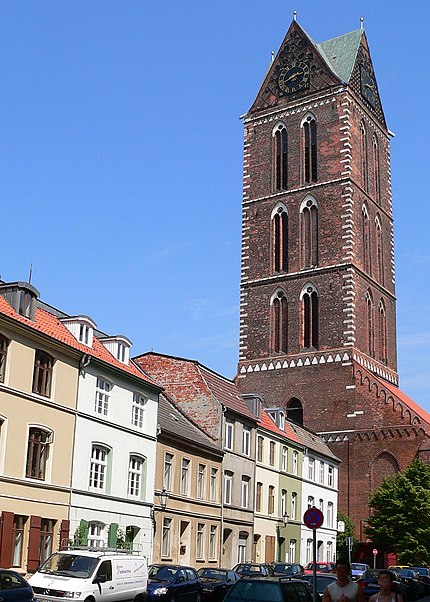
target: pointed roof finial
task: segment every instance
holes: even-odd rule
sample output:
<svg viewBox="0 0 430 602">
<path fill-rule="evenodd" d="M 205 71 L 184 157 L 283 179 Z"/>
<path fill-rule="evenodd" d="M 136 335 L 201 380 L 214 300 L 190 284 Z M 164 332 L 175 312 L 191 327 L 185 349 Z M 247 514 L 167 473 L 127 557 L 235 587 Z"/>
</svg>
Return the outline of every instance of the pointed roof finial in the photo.
<svg viewBox="0 0 430 602">
<path fill-rule="evenodd" d="M 296 21 L 297 21 L 297 10 L 294 10 L 293 13 L 293 20 Z"/>
<path fill-rule="evenodd" d="M 275 54 L 273 50 L 271 52 L 271 61 L 273 64 L 274 60 Z"/>
<path fill-rule="evenodd" d="M 360 18 L 360 29 L 363 30 L 364 30 L 364 18 L 362 15 Z"/>
</svg>

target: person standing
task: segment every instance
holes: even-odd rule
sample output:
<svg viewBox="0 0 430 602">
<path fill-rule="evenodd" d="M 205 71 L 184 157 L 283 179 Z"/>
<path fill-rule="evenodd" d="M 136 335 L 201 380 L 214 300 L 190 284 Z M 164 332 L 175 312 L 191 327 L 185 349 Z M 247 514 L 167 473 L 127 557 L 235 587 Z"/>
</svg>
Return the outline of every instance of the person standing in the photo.
<svg viewBox="0 0 430 602">
<path fill-rule="evenodd" d="M 380 570 L 378 577 L 378 584 L 380 587 L 380 591 L 370 597 L 369 602 L 403 602 L 403 599 L 401 595 L 393 590 L 393 584 L 394 578 L 393 574 L 388 570 Z"/>
<path fill-rule="evenodd" d="M 340 559 L 336 561 L 336 581 L 334 581 L 324 589 L 323 598 L 323 602 L 365 602 L 364 592 L 357 583 L 350 580 L 350 565 L 348 561 Z M 379 602 L 386 602 L 382 600 Z"/>
</svg>

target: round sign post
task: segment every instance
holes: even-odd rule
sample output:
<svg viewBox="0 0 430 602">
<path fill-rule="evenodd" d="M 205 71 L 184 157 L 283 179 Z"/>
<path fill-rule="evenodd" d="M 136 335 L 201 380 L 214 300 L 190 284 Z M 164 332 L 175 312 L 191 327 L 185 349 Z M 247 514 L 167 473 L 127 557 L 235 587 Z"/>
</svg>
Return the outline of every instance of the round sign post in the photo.
<svg viewBox="0 0 430 602">
<path fill-rule="evenodd" d="M 375 548 L 373 550 L 374 563 L 374 567 L 372 568 L 376 569 L 376 559 L 378 554 L 378 550 Z"/>
<path fill-rule="evenodd" d="M 324 516 L 321 510 L 313 507 L 307 509 L 303 516 L 303 520 L 306 526 L 313 531 L 313 577 L 312 581 L 313 589 L 313 602 L 317 602 L 316 577 L 316 562 L 317 550 L 316 529 L 322 526 L 324 520 Z"/>
</svg>

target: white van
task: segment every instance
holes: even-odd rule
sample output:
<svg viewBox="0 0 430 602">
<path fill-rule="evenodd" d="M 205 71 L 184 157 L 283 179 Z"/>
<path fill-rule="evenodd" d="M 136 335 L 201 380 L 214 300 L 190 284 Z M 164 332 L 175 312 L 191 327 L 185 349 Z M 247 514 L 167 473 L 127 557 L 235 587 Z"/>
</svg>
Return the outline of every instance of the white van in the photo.
<svg viewBox="0 0 430 602">
<path fill-rule="evenodd" d="M 94 551 L 78 550 L 59 551 L 53 554 L 46 561 L 29 580 L 34 592 L 36 602 L 64 602 L 64 599 L 72 599 L 84 602 L 115 602 L 132 599 L 136 602 L 145 602 L 147 594 L 147 580 L 148 574 L 146 557 L 129 554 L 117 553 L 110 551 Z"/>
</svg>

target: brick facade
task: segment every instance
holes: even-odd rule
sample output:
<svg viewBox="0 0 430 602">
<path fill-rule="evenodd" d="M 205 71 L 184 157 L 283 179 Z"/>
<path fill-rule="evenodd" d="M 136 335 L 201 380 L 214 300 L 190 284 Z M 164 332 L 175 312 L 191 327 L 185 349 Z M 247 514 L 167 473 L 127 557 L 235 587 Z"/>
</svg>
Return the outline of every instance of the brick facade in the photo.
<svg viewBox="0 0 430 602">
<path fill-rule="evenodd" d="M 343 462 L 340 468 L 340 509 L 347 512 L 356 522 L 359 536 L 363 539 L 362 524 L 368 514 L 367 503 L 368 493 L 378 485 L 386 474 L 404 468 L 416 456 L 430 432 L 430 416 L 411 401 L 397 387 L 396 320 L 389 136 L 375 82 L 372 103 L 366 98 L 364 84 L 374 76 L 364 31 L 353 32 L 322 44 L 311 41 L 294 20 L 249 112 L 244 118 L 244 147 L 240 350 L 237 382 L 241 392 L 259 394 L 267 405 L 287 408 L 293 398 L 303 404 L 303 425 L 322 434 Z M 302 210 L 307 201 L 316 204 L 318 213 L 318 259 L 310 265 L 304 263 L 304 235 Z M 317 131 L 317 181 L 305 181 L 303 124 L 308 117 L 315 120 Z M 273 217 L 278 210 L 288 213 L 288 267 L 284 270 L 275 270 L 274 256 L 275 240 Z M 311 287 L 318 292 L 318 344 L 305 348 L 303 294 Z M 273 315 L 273 301 L 278 294 L 286 296 L 288 304 L 286 347 L 282 352 L 273 352 L 273 331 L 278 327 Z M 286 128 L 288 135 L 288 184 L 281 189 L 276 183 L 275 131 L 280 127 Z M 294 67 L 300 61 L 305 61 L 310 70 L 309 86 L 297 91 L 282 91 L 279 76 L 282 71 L 294 80 Z M 373 312 L 373 324 L 369 329 L 369 311 Z"/>
</svg>

